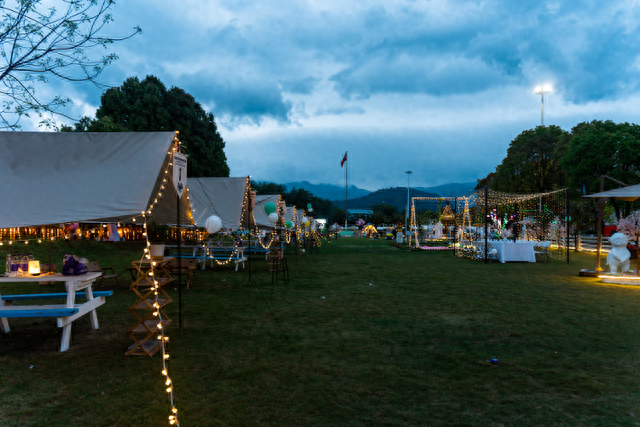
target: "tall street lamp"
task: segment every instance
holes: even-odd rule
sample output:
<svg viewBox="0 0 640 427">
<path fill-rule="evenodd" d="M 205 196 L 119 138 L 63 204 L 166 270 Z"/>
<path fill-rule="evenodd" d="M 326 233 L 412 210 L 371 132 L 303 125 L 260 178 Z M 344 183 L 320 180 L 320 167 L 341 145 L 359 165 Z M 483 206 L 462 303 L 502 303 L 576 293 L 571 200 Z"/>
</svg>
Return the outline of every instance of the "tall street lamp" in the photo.
<svg viewBox="0 0 640 427">
<path fill-rule="evenodd" d="M 410 201 L 409 197 L 410 179 L 410 175 L 414 172 L 410 171 L 409 171 L 404 172 L 408 175 L 407 198 L 407 206 L 405 218 L 405 233 L 407 237 L 409 234 L 409 224 L 408 220 L 409 216 Z"/>
<path fill-rule="evenodd" d="M 537 94 L 541 95 L 541 125 L 544 126 L 544 95 L 551 92 L 552 90 L 551 86 L 547 85 L 543 85 L 545 86 L 540 86 L 535 88 L 534 93 Z"/>
</svg>

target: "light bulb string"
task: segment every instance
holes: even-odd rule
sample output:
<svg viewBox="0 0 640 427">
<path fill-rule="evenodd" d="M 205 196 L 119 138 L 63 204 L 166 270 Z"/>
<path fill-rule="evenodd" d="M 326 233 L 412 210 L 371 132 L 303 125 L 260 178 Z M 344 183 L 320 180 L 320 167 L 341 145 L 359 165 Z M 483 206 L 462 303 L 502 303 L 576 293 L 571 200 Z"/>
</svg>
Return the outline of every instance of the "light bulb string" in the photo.
<svg viewBox="0 0 640 427">
<path fill-rule="evenodd" d="M 144 252 L 140 261 L 142 263 L 145 259 L 149 261 L 150 267 L 150 275 L 152 282 L 152 289 L 154 293 L 154 305 L 153 303 L 155 317 L 157 321 L 156 327 L 161 346 L 162 362 L 162 373 L 166 378 L 165 382 L 167 394 L 169 395 L 169 401 L 171 408 L 171 415 L 169 415 L 169 423 L 172 425 L 180 425 L 174 400 L 174 385 L 169 374 L 167 362 L 169 355 L 166 350 L 166 344 L 169 337 L 165 334 L 163 317 L 161 307 L 159 301 L 159 294 L 158 289 L 160 289 L 159 284 L 155 274 L 155 261 L 151 258 L 150 249 L 151 244 L 147 232 L 147 221 L 146 214 L 142 213 L 144 220 L 144 235 L 146 239 L 146 247 Z"/>
</svg>

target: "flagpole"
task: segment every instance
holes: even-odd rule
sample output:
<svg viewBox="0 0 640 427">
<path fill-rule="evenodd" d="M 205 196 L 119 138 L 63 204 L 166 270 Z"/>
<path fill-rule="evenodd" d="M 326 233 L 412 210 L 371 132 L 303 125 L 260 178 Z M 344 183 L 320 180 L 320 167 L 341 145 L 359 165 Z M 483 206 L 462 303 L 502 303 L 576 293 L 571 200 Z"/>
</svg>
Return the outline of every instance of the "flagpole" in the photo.
<svg viewBox="0 0 640 427">
<path fill-rule="evenodd" d="M 348 167 L 349 161 L 348 156 L 348 152 L 349 151 L 345 152 L 346 163 L 345 174 L 345 229 L 347 228 L 348 216 Z"/>
</svg>

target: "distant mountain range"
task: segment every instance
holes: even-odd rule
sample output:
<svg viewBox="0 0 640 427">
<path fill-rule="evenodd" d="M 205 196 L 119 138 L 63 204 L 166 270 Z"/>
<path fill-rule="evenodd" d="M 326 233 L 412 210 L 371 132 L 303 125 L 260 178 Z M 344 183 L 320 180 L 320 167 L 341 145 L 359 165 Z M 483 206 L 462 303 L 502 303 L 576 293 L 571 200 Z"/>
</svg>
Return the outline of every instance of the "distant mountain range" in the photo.
<svg viewBox="0 0 640 427">
<path fill-rule="evenodd" d="M 295 187 L 304 189 L 312 193 L 316 196 L 338 202 L 342 199 L 344 206 L 345 191 L 344 187 L 328 184 L 312 184 L 307 181 L 293 182 L 284 184 L 289 192 Z M 421 197 L 434 197 L 438 196 L 445 197 L 457 197 L 466 195 L 472 192 L 476 185 L 476 181 L 466 183 L 452 183 L 431 187 L 419 187 L 411 188 L 411 193 L 416 190 L 434 195 L 432 196 L 418 196 Z M 353 186 L 349 186 L 349 200 L 356 199 L 372 194 L 370 191 Z M 405 202 L 403 206 L 406 205 L 406 187 L 404 187 L 405 197 Z"/>
<path fill-rule="evenodd" d="M 287 191 L 291 191 L 294 187 L 298 189 L 304 189 L 314 194 L 315 196 L 331 200 L 345 198 L 345 187 L 327 184 L 312 184 L 307 181 L 300 182 L 285 183 Z M 353 185 L 349 187 L 349 198 L 357 198 L 365 196 L 371 192 L 357 187 Z"/>
<path fill-rule="evenodd" d="M 348 209 L 370 209 L 374 205 L 384 203 L 393 205 L 400 211 L 404 210 L 407 205 L 407 187 L 397 187 L 395 188 L 382 189 L 371 193 L 363 197 L 351 199 L 348 200 Z M 409 195 L 411 197 L 439 197 L 439 195 L 434 193 L 429 193 L 411 188 Z M 417 208 L 421 210 L 427 210 L 425 209 L 437 210 L 437 201 L 432 202 L 424 202 Z M 342 209 L 345 209 L 345 201 L 343 197 L 341 200 L 332 200 L 333 204 Z"/>
<path fill-rule="evenodd" d="M 418 190 L 431 193 L 434 193 L 442 197 L 457 197 L 464 196 L 469 194 L 473 191 L 477 184 L 477 182 L 470 182 L 466 183 L 452 183 L 431 187 L 414 187 Z"/>
</svg>

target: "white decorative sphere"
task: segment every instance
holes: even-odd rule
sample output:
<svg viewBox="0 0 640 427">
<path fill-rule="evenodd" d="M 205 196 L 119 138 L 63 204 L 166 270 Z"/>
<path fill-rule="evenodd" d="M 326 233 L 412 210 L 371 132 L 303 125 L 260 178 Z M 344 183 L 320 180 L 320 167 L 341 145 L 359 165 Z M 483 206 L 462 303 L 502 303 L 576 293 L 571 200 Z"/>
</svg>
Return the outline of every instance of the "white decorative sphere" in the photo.
<svg viewBox="0 0 640 427">
<path fill-rule="evenodd" d="M 217 215 L 213 215 L 208 218 L 207 219 L 205 223 L 205 227 L 208 233 L 213 234 L 219 231 L 222 227 L 222 221 Z"/>
<path fill-rule="evenodd" d="M 303 224 L 307 222 L 308 222 L 308 220 L 306 216 L 303 216 L 301 221 Z"/>
<path fill-rule="evenodd" d="M 274 224 L 278 221 L 279 217 L 275 212 L 268 215 L 268 220 L 273 224 Z"/>
</svg>

